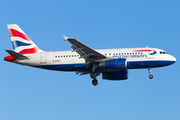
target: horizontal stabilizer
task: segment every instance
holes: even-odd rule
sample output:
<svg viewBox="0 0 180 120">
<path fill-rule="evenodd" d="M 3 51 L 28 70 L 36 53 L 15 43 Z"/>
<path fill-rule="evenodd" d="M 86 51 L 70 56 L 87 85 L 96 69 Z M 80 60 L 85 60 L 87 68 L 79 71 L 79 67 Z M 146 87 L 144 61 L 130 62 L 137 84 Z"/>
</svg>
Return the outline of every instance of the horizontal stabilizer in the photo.
<svg viewBox="0 0 180 120">
<path fill-rule="evenodd" d="M 23 60 L 26 59 L 27 59 L 29 58 L 25 56 L 14 51 L 10 50 L 6 50 L 12 57 Z"/>
</svg>

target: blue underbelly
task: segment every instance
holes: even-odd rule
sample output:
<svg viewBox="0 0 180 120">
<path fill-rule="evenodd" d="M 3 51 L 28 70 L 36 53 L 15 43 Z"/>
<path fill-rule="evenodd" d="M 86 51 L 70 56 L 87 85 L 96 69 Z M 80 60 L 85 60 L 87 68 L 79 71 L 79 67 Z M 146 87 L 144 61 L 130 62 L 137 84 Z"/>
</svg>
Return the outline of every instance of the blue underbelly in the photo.
<svg viewBox="0 0 180 120">
<path fill-rule="evenodd" d="M 175 62 L 173 61 L 132 61 L 134 62 L 129 62 L 127 63 L 128 65 L 127 69 L 135 69 L 142 68 L 146 68 L 153 67 L 151 68 L 157 67 L 161 67 L 173 64 Z"/>
<path fill-rule="evenodd" d="M 88 67 L 86 67 L 86 65 L 82 63 L 80 64 L 62 64 L 50 65 L 46 65 L 32 66 L 35 67 L 45 69 L 53 70 L 62 71 L 89 71 L 87 70 L 91 71 L 92 70 L 92 66 Z M 127 69 L 135 69 L 146 68 L 153 67 L 151 68 L 157 67 L 161 67 L 173 64 L 175 62 L 173 61 L 130 61 L 132 62 L 127 62 Z M 102 68 L 98 68 L 99 72 L 100 71 L 104 70 Z"/>
</svg>

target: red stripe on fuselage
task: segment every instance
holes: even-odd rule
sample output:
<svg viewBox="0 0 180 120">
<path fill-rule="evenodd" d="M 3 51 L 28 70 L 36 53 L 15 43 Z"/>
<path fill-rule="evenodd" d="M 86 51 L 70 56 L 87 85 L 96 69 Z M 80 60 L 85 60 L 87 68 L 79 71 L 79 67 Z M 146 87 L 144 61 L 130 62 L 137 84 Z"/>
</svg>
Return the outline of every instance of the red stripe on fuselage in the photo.
<svg viewBox="0 0 180 120">
<path fill-rule="evenodd" d="M 134 50 L 134 52 L 153 52 L 151 51 L 157 52 L 154 50 L 146 49 L 148 50 Z"/>
<path fill-rule="evenodd" d="M 25 40 L 30 41 L 31 41 L 29 37 L 25 34 L 18 31 L 14 29 L 9 29 L 10 38 L 11 37 L 19 37 Z"/>
</svg>

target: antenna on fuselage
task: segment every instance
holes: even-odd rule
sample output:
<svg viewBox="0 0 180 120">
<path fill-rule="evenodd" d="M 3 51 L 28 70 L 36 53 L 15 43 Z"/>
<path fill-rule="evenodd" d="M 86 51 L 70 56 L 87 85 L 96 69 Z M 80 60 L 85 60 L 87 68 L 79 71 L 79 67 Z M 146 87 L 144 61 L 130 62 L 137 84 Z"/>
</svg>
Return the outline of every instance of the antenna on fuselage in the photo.
<svg viewBox="0 0 180 120">
<path fill-rule="evenodd" d="M 148 48 L 147 44 L 146 47 L 147 48 Z"/>
</svg>

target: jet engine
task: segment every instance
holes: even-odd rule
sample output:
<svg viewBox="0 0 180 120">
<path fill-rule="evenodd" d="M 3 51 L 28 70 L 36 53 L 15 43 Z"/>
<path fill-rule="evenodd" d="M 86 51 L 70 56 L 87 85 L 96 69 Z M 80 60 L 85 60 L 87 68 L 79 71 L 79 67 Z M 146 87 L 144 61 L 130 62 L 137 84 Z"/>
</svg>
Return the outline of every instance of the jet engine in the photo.
<svg viewBox="0 0 180 120">
<path fill-rule="evenodd" d="M 99 64 L 100 68 L 114 69 L 126 69 L 127 67 L 127 63 L 126 59 L 121 59 L 123 58 L 119 59 L 114 59 L 103 61 L 105 62 L 100 62 Z"/>
<path fill-rule="evenodd" d="M 128 70 L 119 70 L 121 71 L 110 72 L 106 72 L 102 73 L 102 77 L 103 79 L 114 80 L 124 80 L 128 79 Z"/>
</svg>

